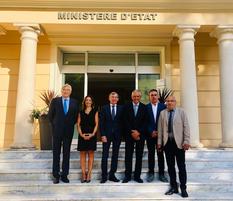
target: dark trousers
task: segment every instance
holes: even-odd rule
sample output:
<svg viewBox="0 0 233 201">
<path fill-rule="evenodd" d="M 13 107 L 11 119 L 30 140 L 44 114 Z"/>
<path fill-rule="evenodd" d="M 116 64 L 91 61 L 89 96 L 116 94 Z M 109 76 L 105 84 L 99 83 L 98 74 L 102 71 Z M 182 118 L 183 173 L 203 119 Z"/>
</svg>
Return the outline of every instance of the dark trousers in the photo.
<svg viewBox="0 0 233 201">
<path fill-rule="evenodd" d="M 114 175 L 117 170 L 118 161 L 119 149 L 121 141 L 120 139 L 107 139 L 107 142 L 105 143 L 103 143 L 103 147 L 102 158 L 101 164 L 102 174 L 102 179 L 107 179 L 108 171 L 108 165 L 109 149 L 112 142 L 112 153 L 111 164 L 111 168 L 109 174 L 110 177 Z"/>
<path fill-rule="evenodd" d="M 69 173 L 69 168 L 70 154 L 70 150 L 72 139 L 73 138 L 65 136 L 67 137 L 58 136 L 54 135 L 53 138 L 53 176 L 57 178 L 60 176 L 60 161 L 61 147 L 63 147 L 63 156 L 62 167 L 62 171 L 61 176 L 67 176 Z"/>
<path fill-rule="evenodd" d="M 156 147 L 157 143 L 157 138 L 148 138 L 147 140 L 148 156 L 148 165 L 149 173 L 150 173 L 154 174 L 155 160 L 155 150 L 157 151 L 158 165 L 159 175 L 164 175 L 164 168 L 165 170 L 164 163 L 164 155 L 163 151 L 161 151 L 159 152 Z"/>
<path fill-rule="evenodd" d="M 186 189 L 187 175 L 186 171 L 185 158 L 185 152 L 183 149 L 179 149 L 176 144 L 174 139 L 172 140 L 169 139 L 167 143 L 164 148 L 165 152 L 168 169 L 168 171 L 170 179 L 170 183 L 171 187 L 176 188 L 177 188 L 176 176 L 175 163 L 175 158 L 176 160 L 179 171 L 180 188 L 182 189 Z"/>
<path fill-rule="evenodd" d="M 143 155 L 144 147 L 145 140 L 139 139 L 141 140 L 136 141 L 132 139 L 126 139 L 125 146 L 125 176 L 127 179 L 131 179 L 132 171 L 132 164 L 134 149 L 135 147 L 136 155 L 136 161 L 135 165 L 134 178 L 140 178 L 142 166 L 142 159 Z"/>
</svg>

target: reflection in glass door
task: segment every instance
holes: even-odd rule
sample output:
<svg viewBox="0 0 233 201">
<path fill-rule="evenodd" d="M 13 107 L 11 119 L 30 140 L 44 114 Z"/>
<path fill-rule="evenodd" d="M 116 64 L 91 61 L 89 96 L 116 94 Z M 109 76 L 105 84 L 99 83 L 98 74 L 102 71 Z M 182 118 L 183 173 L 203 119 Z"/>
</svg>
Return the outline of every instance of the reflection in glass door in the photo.
<svg viewBox="0 0 233 201">
<path fill-rule="evenodd" d="M 65 78 L 64 81 L 72 86 L 72 92 L 71 97 L 77 100 L 79 108 L 80 110 L 81 108 L 82 102 L 84 95 L 84 74 L 65 74 Z M 74 139 L 77 139 L 78 137 L 77 129 L 75 127 L 74 132 Z"/>
<path fill-rule="evenodd" d="M 135 83 L 135 74 L 122 74 L 92 73 L 88 73 L 88 89 L 87 94 L 92 95 L 95 100 L 96 106 L 99 107 L 103 105 L 108 103 L 108 95 L 111 91 L 115 91 L 119 94 L 120 98 L 120 104 L 124 104 L 130 100 L 131 92 L 136 88 Z M 69 83 L 72 87 L 72 92 L 71 97 L 75 98 L 78 102 L 79 107 L 81 110 L 81 106 L 84 95 L 84 90 L 85 78 L 84 74 L 74 73 L 76 74 L 65 74 L 65 83 Z M 156 87 L 156 81 L 161 78 L 159 74 L 138 74 L 138 87 L 142 92 L 142 97 L 141 101 L 146 104 L 148 101 L 148 94 L 149 90 Z"/>
<path fill-rule="evenodd" d="M 149 100 L 148 99 L 148 92 L 152 89 L 156 89 L 157 87 L 157 83 L 156 83 L 159 78 L 160 80 L 160 75 L 158 74 L 138 74 L 138 89 L 141 90 L 142 94 L 141 102 L 145 103 L 146 104 L 147 104 Z"/>
<path fill-rule="evenodd" d="M 82 102 L 84 95 L 84 74 L 65 74 L 65 83 L 67 83 L 71 85 L 72 87 L 72 92 L 71 97 L 77 100 L 79 107 L 80 110 L 81 108 Z"/>
</svg>

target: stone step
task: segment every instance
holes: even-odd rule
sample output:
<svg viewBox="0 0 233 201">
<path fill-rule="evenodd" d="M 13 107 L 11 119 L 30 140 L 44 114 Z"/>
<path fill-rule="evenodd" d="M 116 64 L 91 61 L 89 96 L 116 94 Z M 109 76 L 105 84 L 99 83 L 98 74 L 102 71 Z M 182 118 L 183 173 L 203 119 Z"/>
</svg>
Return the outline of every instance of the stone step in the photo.
<svg viewBox="0 0 233 201">
<path fill-rule="evenodd" d="M 232 160 L 233 158 L 233 149 L 206 149 L 202 148 L 204 149 L 190 149 L 190 150 L 186 152 L 186 159 L 189 160 L 206 160 L 206 159 L 215 161 L 228 160 Z M 5 159 L 47 159 L 52 158 L 52 151 L 42 150 L 43 151 L 37 150 L 4 150 L 0 151 L 0 160 Z M 71 154 L 71 158 L 76 159 L 80 158 L 79 157 L 79 152 L 72 149 Z M 100 146 L 95 153 L 95 158 L 101 157 L 102 153 L 102 150 Z M 124 157 L 125 153 L 124 147 L 121 147 L 119 154 L 119 157 Z M 148 152 L 146 147 L 144 150 L 144 157 L 147 157 Z M 111 155 L 111 151 L 110 149 L 110 153 Z"/>
<path fill-rule="evenodd" d="M 0 192 L 1 196 L 4 195 L 54 195 L 60 195 L 60 196 L 72 194 L 76 194 L 77 196 L 81 193 L 86 193 L 86 197 L 92 196 L 92 193 L 98 194 L 99 196 L 103 196 L 106 194 L 110 194 L 121 197 L 121 193 L 129 194 L 127 196 L 135 196 L 135 194 L 143 194 L 144 192 L 144 197 L 146 197 L 148 193 L 154 194 L 154 196 L 158 195 L 163 196 L 164 192 L 166 192 L 169 187 L 168 183 L 156 182 L 139 184 L 135 182 L 130 182 L 125 184 L 121 183 L 108 182 L 104 184 L 100 184 L 96 182 L 85 184 L 76 182 L 72 182 L 68 184 L 60 183 L 55 185 L 50 182 L 39 182 L 41 181 L 33 182 L 27 182 L 0 182 Z M 214 182 L 210 183 L 198 183 L 188 182 L 187 187 L 187 191 L 190 193 L 194 192 L 203 193 L 208 192 L 212 194 L 225 193 L 230 193 L 233 195 L 233 182 L 225 183 L 218 183 Z"/>
<path fill-rule="evenodd" d="M 40 168 L 51 169 L 52 165 L 52 159 L 42 159 L 38 158 L 40 159 L 0 159 L 0 170 L 11 169 L 36 169 Z M 233 158 L 231 159 L 224 159 L 216 161 L 212 159 L 208 160 L 209 159 L 187 159 L 186 162 L 187 171 L 191 170 L 206 170 L 204 169 L 219 170 L 223 169 L 225 170 L 229 170 L 233 169 Z M 81 168 L 80 167 L 80 163 L 79 159 L 71 159 L 70 162 L 70 168 L 77 169 Z M 94 160 L 94 164 L 93 168 L 96 169 L 100 169 L 101 167 L 101 158 L 95 158 Z M 125 166 L 125 159 L 121 156 L 118 160 L 118 168 L 124 168 Z M 148 161 L 146 157 L 143 157 L 142 167 L 147 168 L 148 166 Z M 157 168 L 157 159 L 156 162 L 155 168 Z M 109 166 L 110 164 L 110 159 L 109 157 Z M 133 163 L 135 163 L 135 160 L 133 160 Z"/>
<path fill-rule="evenodd" d="M 18 200 L 25 201 L 54 201 L 95 200 L 123 201 L 144 200 L 184 200 L 180 195 L 165 196 L 164 193 L 168 188 L 169 184 L 158 181 L 157 173 L 152 183 L 146 183 L 147 169 L 147 149 L 145 148 L 143 160 L 142 178 L 144 181 L 143 185 L 132 181 L 126 184 L 120 183 L 116 183 L 108 181 L 104 184 L 99 184 L 101 173 L 100 167 L 101 159 L 101 144 L 98 142 L 98 148 L 95 155 L 95 161 L 91 183 L 80 183 L 81 171 L 79 165 L 79 152 L 75 151 L 71 151 L 71 166 L 69 178 L 72 183 L 68 184 L 60 183 L 56 185 L 52 184 L 51 168 L 52 162 L 52 151 L 40 151 L 36 150 L 30 151 L 26 150 L 8 151 L 0 151 L 0 201 L 14 201 Z M 189 198 L 184 199 L 186 200 L 233 200 L 233 149 L 222 150 L 210 149 L 190 149 L 186 155 L 186 161 L 188 176 L 188 188 Z M 124 176 L 124 142 L 120 149 L 119 166 L 116 176 L 122 180 Z"/>
<path fill-rule="evenodd" d="M 8 181 L 36 181 L 34 182 L 41 181 L 51 181 L 52 177 L 50 169 L 22 169 L 18 170 L 10 169 L 6 169 L 5 171 L 1 170 L 0 173 L 0 180 L 1 182 Z M 215 170 L 212 172 L 208 169 L 204 170 L 206 171 L 194 171 L 188 171 L 188 181 L 191 182 L 220 182 L 218 183 L 225 182 L 232 182 L 233 180 L 233 169 L 231 170 Z M 70 169 L 70 173 L 69 176 L 70 180 L 75 181 L 79 181 L 79 180 L 81 176 L 81 170 L 79 169 Z M 101 171 L 99 170 L 94 169 L 92 173 L 92 179 L 95 180 L 100 180 L 101 176 Z M 124 177 L 124 169 L 118 169 L 116 175 L 119 179 L 123 179 Z M 143 168 L 142 171 L 141 177 L 146 181 L 147 173 L 147 169 Z M 155 181 L 158 180 L 156 174 Z"/>
<path fill-rule="evenodd" d="M 0 201 L 37 201 L 101 201 L 99 200 L 106 201 L 160 201 L 166 201 L 170 200 L 175 201 L 211 201 L 215 200 L 220 201 L 232 201 L 233 193 L 220 193 L 198 192 L 189 192 L 189 197 L 184 199 L 178 194 L 173 194 L 172 196 L 168 196 L 164 195 L 164 192 L 156 193 L 152 192 L 142 193 L 138 192 L 134 193 L 128 193 L 121 192 L 117 194 L 113 193 L 108 193 L 104 192 L 102 193 L 94 192 L 94 186 L 91 194 L 86 192 L 82 193 L 76 193 L 67 191 L 67 193 L 62 195 L 58 194 L 51 194 L 29 195 L 21 194 L 1 195 Z"/>
</svg>

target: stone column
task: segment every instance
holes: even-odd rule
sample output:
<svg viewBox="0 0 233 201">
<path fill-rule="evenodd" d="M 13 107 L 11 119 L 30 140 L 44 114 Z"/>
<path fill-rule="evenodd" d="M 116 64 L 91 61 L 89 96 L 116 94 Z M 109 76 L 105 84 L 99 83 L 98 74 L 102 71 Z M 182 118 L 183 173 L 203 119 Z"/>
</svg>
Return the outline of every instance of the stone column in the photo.
<svg viewBox="0 0 233 201">
<path fill-rule="evenodd" d="M 21 34 L 21 48 L 20 57 L 19 72 L 17 94 L 16 110 L 15 123 L 15 127 L 14 140 L 12 148 L 33 148 L 35 147 L 32 143 L 33 126 L 32 118 L 31 120 L 30 115 L 33 109 L 34 103 L 35 79 L 36 60 L 38 36 L 40 32 L 40 28 L 38 24 L 28 25 L 30 24 L 18 24 L 14 26 L 18 26 Z"/>
<path fill-rule="evenodd" d="M 203 147 L 200 143 L 199 134 L 199 126 L 198 109 L 197 86 L 196 75 L 195 54 L 194 41 L 195 43 L 194 35 L 196 34 L 196 30 L 201 26 L 178 25 L 174 33 L 179 39 L 179 55 L 180 69 L 181 91 L 181 106 L 183 107 L 187 114 L 190 126 L 191 142 L 191 147 Z"/>
<path fill-rule="evenodd" d="M 233 99 L 233 86 L 232 82 L 233 70 L 233 27 L 232 25 L 230 26 L 218 26 L 215 31 L 210 34 L 212 36 L 216 37 L 218 40 L 219 47 L 220 71 L 220 84 L 221 106 L 221 114 L 222 134 L 222 142 L 219 147 L 233 147 L 233 107 L 232 103 Z"/>
</svg>

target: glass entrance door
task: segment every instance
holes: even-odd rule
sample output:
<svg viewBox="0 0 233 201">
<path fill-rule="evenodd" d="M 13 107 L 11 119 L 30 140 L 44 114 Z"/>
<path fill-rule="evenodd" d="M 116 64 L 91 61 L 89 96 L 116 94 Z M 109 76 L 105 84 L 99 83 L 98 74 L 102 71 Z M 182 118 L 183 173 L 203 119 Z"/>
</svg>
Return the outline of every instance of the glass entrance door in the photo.
<svg viewBox="0 0 233 201">
<path fill-rule="evenodd" d="M 89 74 L 88 75 L 88 94 L 93 96 L 96 106 L 97 106 L 99 110 L 103 105 L 108 103 L 108 96 L 110 92 L 114 91 L 118 93 L 119 95 L 119 104 L 124 104 L 129 101 L 130 101 L 131 92 L 135 89 L 135 74 L 113 74 L 99 73 L 97 74 L 91 73 Z"/>
<path fill-rule="evenodd" d="M 87 95 L 92 95 L 94 99 L 97 108 L 100 110 L 103 105 L 108 103 L 108 96 L 111 91 L 116 91 L 120 96 L 119 104 L 124 104 L 130 100 L 132 90 L 136 89 L 140 89 L 142 93 L 142 97 L 141 101 L 146 104 L 148 101 L 148 91 L 153 88 L 156 88 L 156 80 L 160 79 L 161 67 L 164 63 L 164 51 L 163 49 L 155 48 L 150 49 L 146 48 L 144 50 L 139 47 L 132 47 L 127 51 L 121 51 L 117 47 L 115 51 L 111 50 L 111 51 L 106 47 L 107 51 L 88 51 L 73 53 L 63 53 L 63 60 L 62 72 L 64 76 L 63 79 L 63 83 L 70 83 L 73 89 L 72 97 L 78 100 L 79 107 L 81 110 L 81 105 L 83 98 Z M 75 134 L 75 138 L 77 138 L 77 134 Z"/>
<path fill-rule="evenodd" d="M 102 105 L 108 104 L 108 96 L 110 92 L 114 91 L 119 94 L 119 104 L 124 104 L 129 101 L 130 101 L 131 97 L 131 93 L 135 88 L 135 74 L 118 74 L 112 73 L 114 74 L 104 73 L 87 73 L 87 92 L 86 94 L 90 95 L 94 98 L 95 104 L 100 112 Z M 79 109 L 81 109 L 82 101 L 85 95 L 84 91 L 85 85 L 85 74 L 70 74 L 65 74 L 65 83 L 69 83 L 72 87 L 72 92 L 71 97 L 78 101 Z M 76 139 L 73 143 L 77 145 L 77 131 L 75 128 L 74 139 Z M 98 132 L 98 140 L 100 134 Z"/>
</svg>

